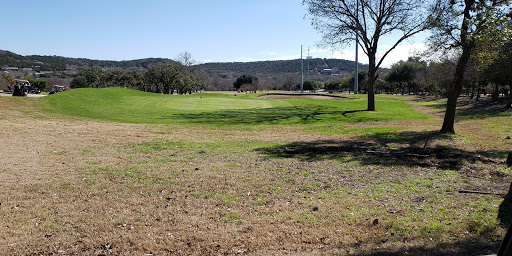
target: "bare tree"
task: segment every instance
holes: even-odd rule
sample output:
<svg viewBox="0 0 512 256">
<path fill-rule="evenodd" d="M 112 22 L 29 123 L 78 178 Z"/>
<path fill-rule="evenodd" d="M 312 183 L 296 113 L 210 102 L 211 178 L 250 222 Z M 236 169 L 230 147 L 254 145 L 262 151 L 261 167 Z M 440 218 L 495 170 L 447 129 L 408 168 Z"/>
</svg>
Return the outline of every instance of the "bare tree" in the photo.
<svg viewBox="0 0 512 256">
<path fill-rule="evenodd" d="M 175 60 L 183 65 L 187 67 L 189 67 L 195 64 L 196 62 L 197 61 L 193 60 L 192 56 L 189 52 L 185 51 L 184 51 L 177 56 Z"/>
<path fill-rule="evenodd" d="M 286 73 L 288 74 L 284 74 L 283 88 L 286 90 L 291 91 L 294 86 L 299 82 L 298 75 L 294 73 Z"/>
<path fill-rule="evenodd" d="M 384 59 L 401 43 L 405 40 L 428 28 L 432 19 L 430 9 L 434 7 L 435 0 L 426 1 L 414 0 L 303 0 L 303 4 L 308 5 L 308 11 L 312 18 L 312 24 L 324 37 L 324 42 L 330 45 L 338 45 L 345 46 L 354 41 L 356 36 L 360 39 L 359 44 L 368 58 L 369 63 L 368 78 L 368 111 L 375 111 L 374 86 L 377 76 L 377 72 Z M 387 51 L 377 61 L 377 52 L 379 48 L 379 41 L 382 37 L 391 34 L 398 37 Z"/>
</svg>

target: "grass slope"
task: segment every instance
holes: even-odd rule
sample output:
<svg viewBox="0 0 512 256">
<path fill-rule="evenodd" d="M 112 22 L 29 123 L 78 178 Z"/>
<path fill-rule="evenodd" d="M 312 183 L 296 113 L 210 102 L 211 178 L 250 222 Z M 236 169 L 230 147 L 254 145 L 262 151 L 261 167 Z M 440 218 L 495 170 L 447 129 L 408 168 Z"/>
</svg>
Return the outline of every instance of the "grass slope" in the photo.
<svg viewBox="0 0 512 256">
<path fill-rule="evenodd" d="M 363 111 L 367 108 L 365 95 L 357 96 L 355 100 L 339 101 L 316 100 L 310 99 L 288 99 L 284 100 L 260 99 L 253 95 L 198 94 L 190 95 L 167 95 L 155 94 L 119 88 L 107 88 L 105 89 L 77 89 L 49 96 L 45 100 L 53 110 L 62 114 L 100 120 L 131 123 L 170 124 L 246 125 L 271 124 L 283 125 L 288 124 L 320 124 L 365 122 L 428 119 L 429 117 L 417 111 L 405 102 L 389 97 L 376 97 L 377 112 Z"/>
</svg>

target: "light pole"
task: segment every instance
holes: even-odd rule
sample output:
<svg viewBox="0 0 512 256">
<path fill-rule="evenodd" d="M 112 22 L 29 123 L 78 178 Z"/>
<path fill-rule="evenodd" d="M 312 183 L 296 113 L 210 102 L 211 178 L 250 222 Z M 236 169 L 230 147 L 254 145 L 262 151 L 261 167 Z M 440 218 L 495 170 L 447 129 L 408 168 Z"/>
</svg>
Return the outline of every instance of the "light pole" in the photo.
<svg viewBox="0 0 512 256">
<path fill-rule="evenodd" d="M 309 63 L 311 58 L 312 60 L 312 56 L 310 56 L 309 51 L 309 46 L 308 49 L 308 54 L 306 58 L 307 58 L 307 63 L 308 67 L 307 74 L 307 81 L 310 81 L 310 67 Z"/>
<path fill-rule="evenodd" d="M 302 94 L 303 91 L 303 57 L 302 44 L 301 47 L 301 83 L 300 88 Z"/>
</svg>

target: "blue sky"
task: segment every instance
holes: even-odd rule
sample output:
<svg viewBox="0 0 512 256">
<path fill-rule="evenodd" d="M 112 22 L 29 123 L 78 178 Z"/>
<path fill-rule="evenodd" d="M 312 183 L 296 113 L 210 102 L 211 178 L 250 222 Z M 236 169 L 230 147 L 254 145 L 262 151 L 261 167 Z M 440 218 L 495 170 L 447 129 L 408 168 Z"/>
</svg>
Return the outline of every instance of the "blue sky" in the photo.
<svg viewBox="0 0 512 256">
<path fill-rule="evenodd" d="M 7 0 L 2 2 L 0 49 L 14 52 L 23 55 L 50 55 L 107 60 L 130 60 L 151 57 L 174 58 L 183 51 L 189 51 L 197 62 L 220 62 L 292 59 L 300 58 L 300 46 L 303 45 L 305 56 L 309 47 L 312 57 L 354 59 L 354 46 L 340 51 L 318 48 L 317 43 L 321 40 L 321 36 L 311 25 L 301 0 L 190 0 L 186 1 L 170 0 L 85 0 L 81 1 L 67 0 Z M 424 47 L 421 41 L 407 42 L 391 55 L 385 66 L 406 58 L 413 49 Z M 360 62 L 367 63 L 366 56 L 360 56 Z M 381 44 L 382 49 L 387 48 L 385 39 Z"/>
</svg>

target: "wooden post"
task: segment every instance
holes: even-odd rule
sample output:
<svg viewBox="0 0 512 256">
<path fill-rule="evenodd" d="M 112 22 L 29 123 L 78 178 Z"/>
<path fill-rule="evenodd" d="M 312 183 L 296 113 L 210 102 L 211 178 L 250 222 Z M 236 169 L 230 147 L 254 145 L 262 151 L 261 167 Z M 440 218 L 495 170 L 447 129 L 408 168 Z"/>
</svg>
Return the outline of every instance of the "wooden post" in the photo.
<svg viewBox="0 0 512 256">
<path fill-rule="evenodd" d="M 508 166 L 512 166 L 512 152 L 509 152 L 507 158 L 506 162 Z"/>
</svg>

